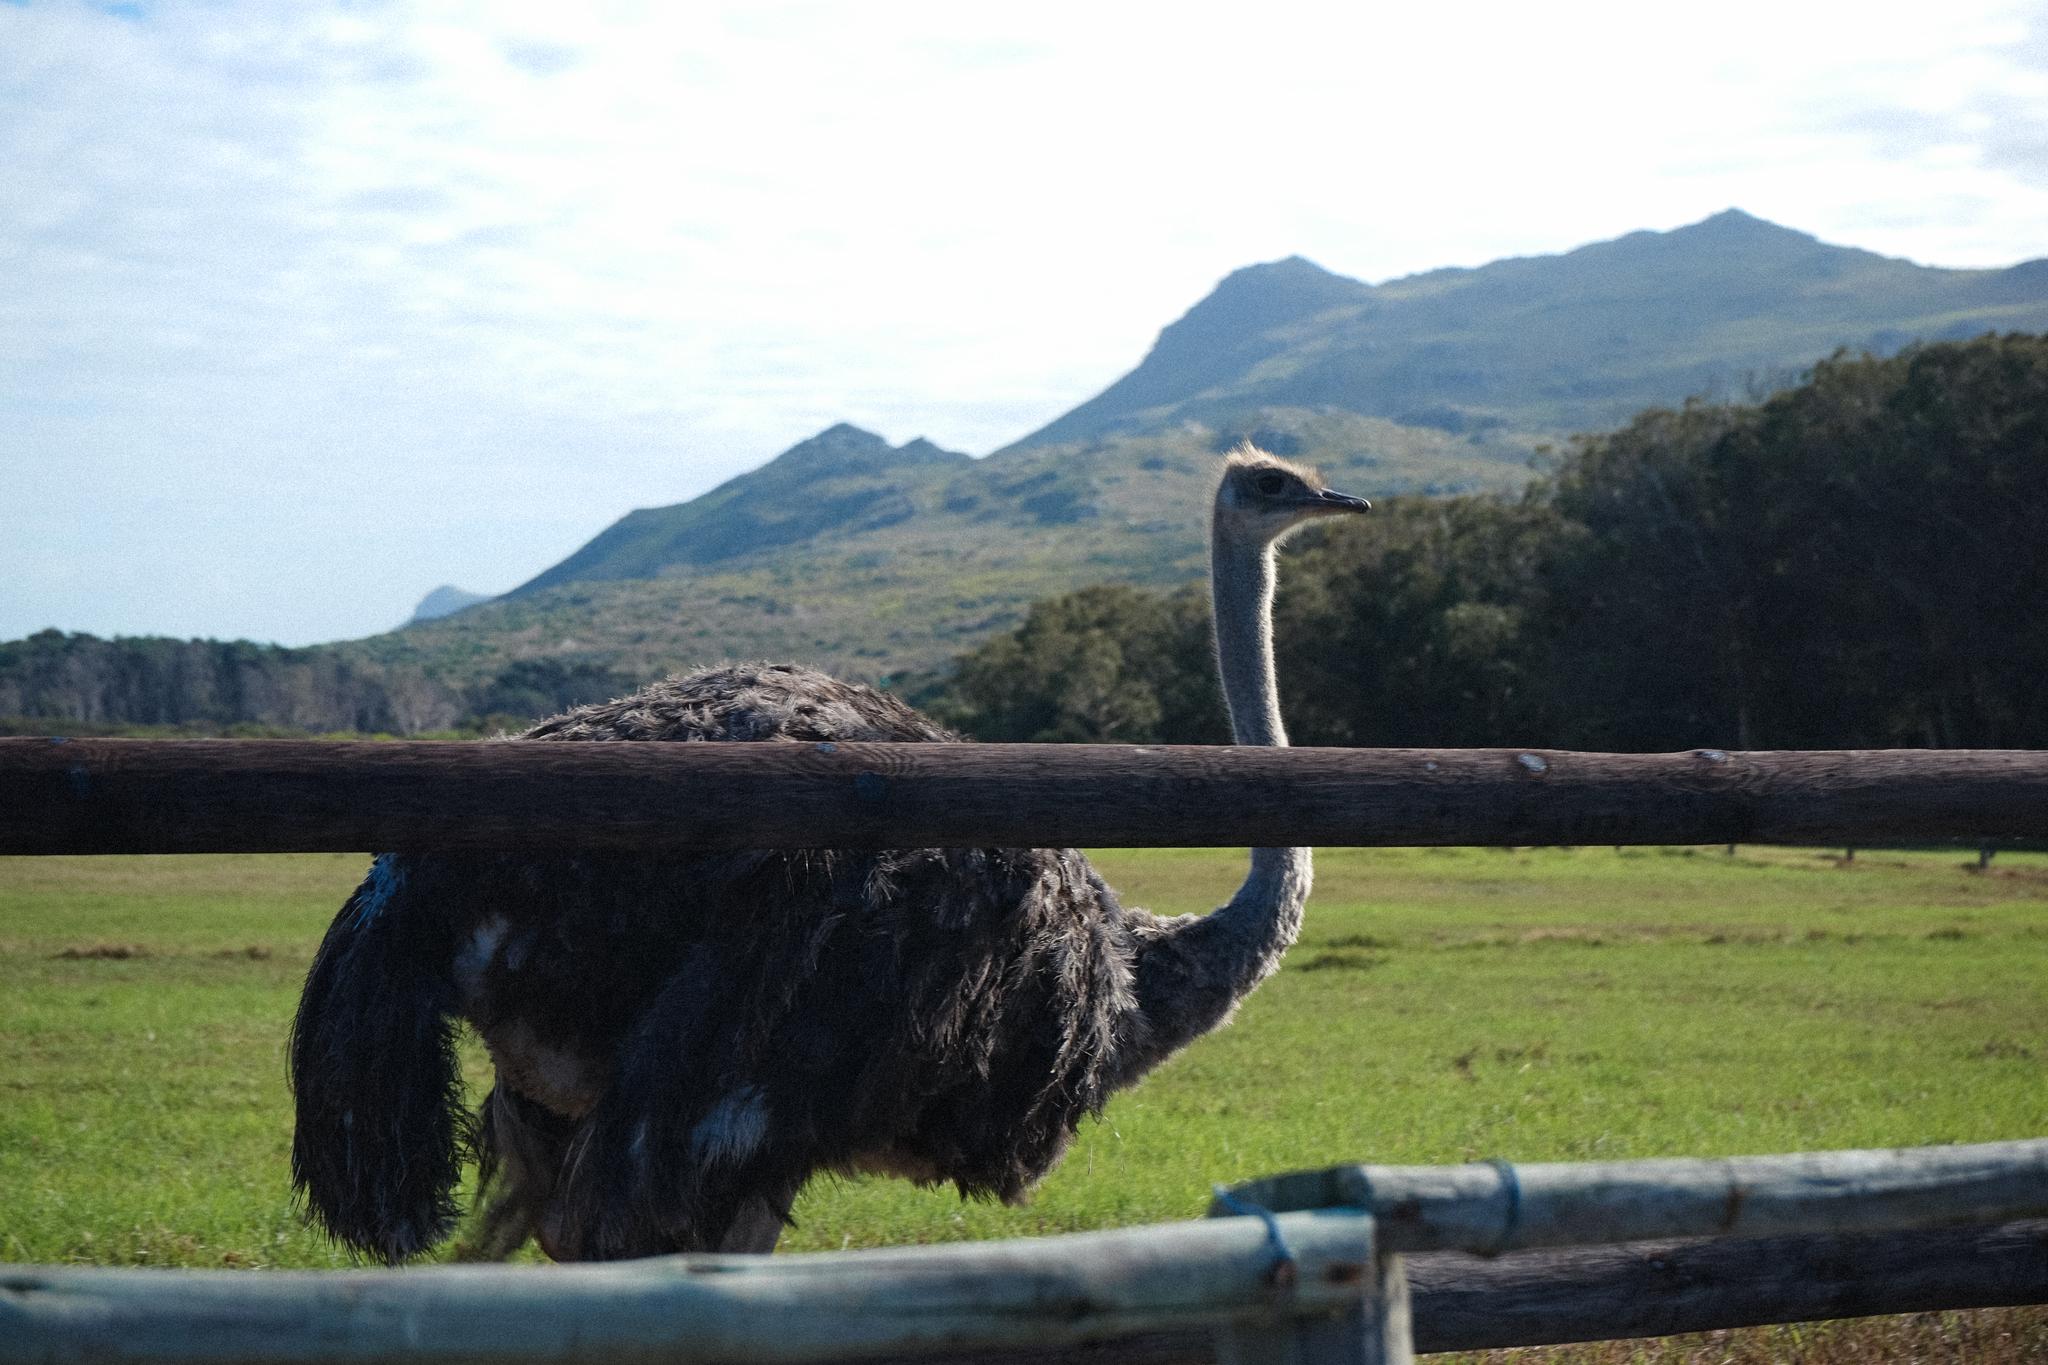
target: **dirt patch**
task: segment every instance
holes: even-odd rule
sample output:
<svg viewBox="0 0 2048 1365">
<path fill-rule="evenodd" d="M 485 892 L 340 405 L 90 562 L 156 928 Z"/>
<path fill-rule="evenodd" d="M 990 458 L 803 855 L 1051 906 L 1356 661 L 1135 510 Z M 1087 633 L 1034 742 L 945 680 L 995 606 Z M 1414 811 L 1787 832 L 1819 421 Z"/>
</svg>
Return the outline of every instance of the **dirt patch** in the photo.
<svg viewBox="0 0 2048 1365">
<path fill-rule="evenodd" d="M 1304 971 L 1345 970 L 1363 971 L 1382 965 L 1389 960 L 1386 956 L 1347 952 L 1322 952 L 1302 963 L 1297 970 Z"/>
<path fill-rule="evenodd" d="M 55 960 L 123 960 L 147 958 L 153 954 L 142 945 L 126 944 L 100 943 L 85 946 L 69 947 L 53 955 Z"/>
<path fill-rule="evenodd" d="M 1996 1060 L 2031 1060 L 2036 1053 L 2030 1048 L 2013 1040 L 2001 1038 L 1989 1041 L 1981 1048 L 1969 1054 L 1973 1058 Z"/>
</svg>

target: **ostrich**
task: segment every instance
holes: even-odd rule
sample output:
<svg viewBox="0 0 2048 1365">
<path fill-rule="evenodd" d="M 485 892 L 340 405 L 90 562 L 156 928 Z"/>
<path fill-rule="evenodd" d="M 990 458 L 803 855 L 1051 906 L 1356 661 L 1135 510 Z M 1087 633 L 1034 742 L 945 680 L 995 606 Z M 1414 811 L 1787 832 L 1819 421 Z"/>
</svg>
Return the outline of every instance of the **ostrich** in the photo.
<svg viewBox="0 0 2048 1365">
<path fill-rule="evenodd" d="M 691 855 L 384 853 L 338 913 L 311 966 L 290 1039 L 294 1186 L 329 1233 L 359 1252 L 392 1262 L 429 1249 L 453 1227 L 461 1159 L 472 1141 L 494 1196 L 490 1220 L 559 1260 L 621 1258 L 687 1250 L 772 1251 L 798 1190 L 815 1171 L 886 1173 L 1015 1202 L 1058 1162 L 1083 1116 L 1228 1017 L 1296 939 L 1312 874 L 1308 848 L 1256 848 L 1241 888 L 1209 915 L 1164 918 L 1124 905 L 1075 850 L 987 849 L 803 849 Z M 896 698 L 797 666 L 742 664 L 672 678 L 622 700 L 577 708 L 526 730 L 517 741 L 955 741 Z M 1285 745 L 1270 640 L 1276 542 L 1310 519 L 1369 510 L 1365 500 L 1329 491 L 1314 472 L 1245 446 L 1225 459 L 1211 518 L 1212 601 L 1218 669 L 1237 744 Z M 458 1019 L 477 1029 L 495 1065 L 495 1085 L 473 1118 L 462 1102 L 453 1045 Z"/>
</svg>

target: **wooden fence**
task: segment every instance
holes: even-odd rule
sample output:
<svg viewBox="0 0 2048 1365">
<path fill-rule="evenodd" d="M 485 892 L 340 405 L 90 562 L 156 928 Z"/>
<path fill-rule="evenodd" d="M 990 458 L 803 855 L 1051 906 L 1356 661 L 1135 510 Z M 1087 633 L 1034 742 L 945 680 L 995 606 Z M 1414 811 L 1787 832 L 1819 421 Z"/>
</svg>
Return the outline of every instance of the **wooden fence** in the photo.
<svg viewBox="0 0 2048 1365">
<path fill-rule="evenodd" d="M 1589 1259 L 1471 1258 L 1503 1248 L 1634 1241 L 1651 1236 L 1925 1228 L 2048 1216 L 2048 1141 L 1704 1161 L 1430 1168 L 1351 1167 L 1240 1187 L 1233 1202 L 1275 1201 L 1255 1215 L 1073 1236 L 779 1258 L 691 1256 L 562 1268 L 451 1267 L 369 1272 L 191 1272 L 17 1267 L 0 1276 L 0 1365 L 173 1365 L 345 1365 L 374 1359 L 406 1365 L 622 1365 L 642 1361 L 807 1365 L 883 1358 L 1048 1349 L 1140 1340 L 1117 1359 L 1189 1359 L 1215 1337 L 1228 1360 L 1408 1361 L 1417 1338 L 1433 1351 L 1779 1320 L 1788 1295 L 1803 1311 L 1841 1312 L 1844 1291 L 1867 1312 L 1922 1307 L 1926 1286 L 1906 1276 L 1904 1292 L 1868 1265 L 1873 1248 L 1906 1249 L 1899 1239 L 1807 1237 L 1793 1244 L 1834 1300 L 1780 1282 L 1789 1262 L 1766 1241 L 1718 1243 L 1724 1277 L 1702 1280 L 1698 1245 L 1614 1249 Z M 1927 1233 L 1915 1265 L 1958 1253 L 1961 1266 L 1932 1267 L 1968 1305 L 2048 1298 L 2048 1222 L 1967 1236 Z M 1632 1300 L 1648 1282 L 1663 1292 L 1661 1306 Z M 1407 1252 L 1425 1268 L 1411 1291 Z M 1330 1196 L 1343 1204 L 1294 1209 Z"/>
<path fill-rule="evenodd" d="M 536 743 L 80 740 L 0 738 L 0 854 L 527 849 L 656 849 L 830 846 L 1486 845 L 1798 843 L 1865 846 L 1899 840 L 1997 841 L 2048 836 L 2048 751 L 1692 752 L 1643 756 L 1530 750 L 1386 750 L 1032 745 Z"/>
<path fill-rule="evenodd" d="M 691 1257 L 547 1270 L 465 1267 L 335 1274 L 0 1268 L 0 1362 L 449 1362 L 822 1361 L 1123 1343 L 1119 1359 L 1185 1359 L 1216 1337 L 1236 1360 L 1400 1361 L 1413 1351 L 1561 1341 L 1868 1312 L 2048 1301 L 2048 1221 L 2048 1192 L 2048 1140 L 1981 1147 L 1694 1162 L 1440 1168 L 1351 1167 L 1258 1183 L 1233 1195 L 1258 1215 L 1053 1239 L 771 1259 Z M 1863 751 L 1610 755 L 1561 752 L 931 745 L 448 744 L 0 739 L 0 854 L 1026 845 L 1810 843 L 1865 846 L 1890 840 L 2037 840 L 2048 834 L 2048 754 L 2026 751 Z"/>
</svg>

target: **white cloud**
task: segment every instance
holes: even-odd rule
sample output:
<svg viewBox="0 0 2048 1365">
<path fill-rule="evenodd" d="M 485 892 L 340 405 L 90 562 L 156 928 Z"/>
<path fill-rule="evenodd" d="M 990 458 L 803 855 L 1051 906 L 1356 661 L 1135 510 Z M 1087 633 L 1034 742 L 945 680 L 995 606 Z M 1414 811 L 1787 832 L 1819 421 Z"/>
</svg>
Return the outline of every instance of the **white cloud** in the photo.
<svg viewBox="0 0 2048 1365">
<path fill-rule="evenodd" d="M 1615 3 L 1390 10 L 1277 0 L 1250 11 L 1145 4 L 548 6 L 536 3 L 268 6 L 232 1 L 110 14 L 82 4 L 0 4 L 0 466 L 21 538 L 0 547 L 0 638 L 42 626 L 318 639 L 381 629 L 441 580 L 500 590 L 545 567 L 626 509 L 689 497 L 836 419 L 985 451 L 1072 406 L 1136 361 L 1154 333 L 1232 267 L 1295 252 L 1367 279 L 1552 249 L 1739 206 L 1828 238 L 1944 264 L 1998 264 L 2047 252 L 2048 31 L 2021 6 L 1723 4 L 1707 14 Z"/>
</svg>

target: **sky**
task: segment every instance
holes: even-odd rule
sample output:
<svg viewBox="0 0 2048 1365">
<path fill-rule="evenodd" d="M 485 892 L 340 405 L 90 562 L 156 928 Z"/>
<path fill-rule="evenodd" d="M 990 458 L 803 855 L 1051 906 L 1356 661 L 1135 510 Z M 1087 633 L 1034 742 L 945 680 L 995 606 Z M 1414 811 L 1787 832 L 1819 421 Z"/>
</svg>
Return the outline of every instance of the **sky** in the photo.
<svg viewBox="0 0 2048 1365">
<path fill-rule="evenodd" d="M 1156 334 L 1234 268 L 1295 254 L 1368 282 L 1682 225 L 1731 206 L 1836 242 L 1943 266 L 1996 266 L 2048 255 L 2048 6 L 1985 0 L 1843 3 L 1332 5 L 1326 3 L 781 4 L 296 3 L 0 3 L 0 640 L 43 629 L 316 643 L 394 627 L 439 583 L 499 593 L 552 565 L 629 509 L 685 501 L 839 420 L 980 455 L 1089 398 L 1139 361 Z"/>
</svg>

